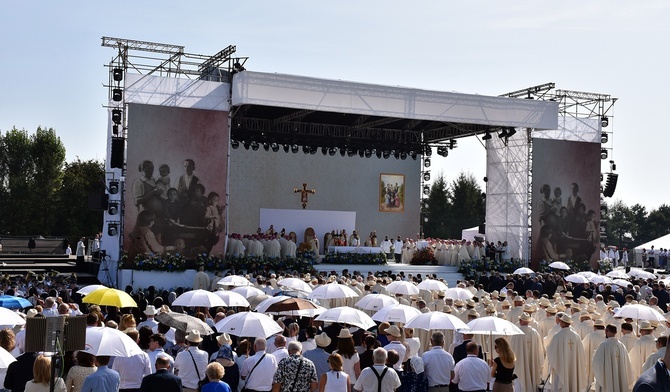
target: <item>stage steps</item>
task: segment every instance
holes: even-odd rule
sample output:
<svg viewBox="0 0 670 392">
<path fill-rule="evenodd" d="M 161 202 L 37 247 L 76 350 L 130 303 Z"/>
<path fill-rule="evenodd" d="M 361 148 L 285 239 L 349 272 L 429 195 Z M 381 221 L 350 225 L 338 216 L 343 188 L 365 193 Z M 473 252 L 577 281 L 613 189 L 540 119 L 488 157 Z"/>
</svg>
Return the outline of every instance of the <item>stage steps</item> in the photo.
<svg viewBox="0 0 670 392">
<path fill-rule="evenodd" d="M 404 272 L 405 276 L 410 274 L 415 275 L 420 274 L 423 278 L 428 274 L 436 274 L 438 278 L 443 278 L 447 282 L 449 287 L 455 287 L 458 280 L 464 279 L 462 274 L 458 272 L 458 267 L 452 266 L 413 265 L 390 263 L 386 265 L 341 264 L 331 264 L 324 263 L 314 265 L 315 269 L 320 272 L 327 272 L 334 271 L 341 276 L 343 269 L 348 269 L 351 274 L 354 271 L 358 271 L 364 275 L 367 275 L 369 271 L 375 273 L 380 272 L 390 272 L 396 274 Z"/>
</svg>

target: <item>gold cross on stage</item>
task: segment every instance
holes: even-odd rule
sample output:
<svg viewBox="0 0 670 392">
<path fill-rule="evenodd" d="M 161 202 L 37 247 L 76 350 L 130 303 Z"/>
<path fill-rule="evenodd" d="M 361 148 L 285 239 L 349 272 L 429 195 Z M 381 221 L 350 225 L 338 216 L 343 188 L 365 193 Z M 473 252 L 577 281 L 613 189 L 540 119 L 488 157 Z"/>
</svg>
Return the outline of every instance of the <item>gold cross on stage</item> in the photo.
<svg viewBox="0 0 670 392">
<path fill-rule="evenodd" d="M 301 194 L 301 198 L 302 208 L 305 209 L 308 202 L 308 194 L 315 194 L 317 190 L 313 189 L 307 189 L 307 183 L 303 183 L 302 185 L 302 189 L 298 188 L 294 188 L 294 193 L 299 193 Z"/>
</svg>

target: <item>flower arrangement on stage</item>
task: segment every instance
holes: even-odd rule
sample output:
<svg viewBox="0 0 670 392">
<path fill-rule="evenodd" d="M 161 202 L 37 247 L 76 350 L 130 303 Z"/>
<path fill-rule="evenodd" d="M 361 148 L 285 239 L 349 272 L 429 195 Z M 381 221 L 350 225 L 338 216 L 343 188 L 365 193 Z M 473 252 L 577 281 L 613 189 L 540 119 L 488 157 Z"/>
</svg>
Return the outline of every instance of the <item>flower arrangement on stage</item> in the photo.
<svg viewBox="0 0 670 392">
<path fill-rule="evenodd" d="M 600 274 L 606 274 L 612 271 L 613 269 L 613 265 L 611 260 L 607 259 L 603 260 L 599 260 L 598 262 Z"/>
<path fill-rule="evenodd" d="M 213 255 L 205 253 L 198 254 L 198 256 L 196 263 L 197 268 L 203 266 L 205 271 L 221 271 L 227 269 L 225 260 L 222 254 L 217 255 Z"/>
<path fill-rule="evenodd" d="M 158 254 L 149 253 L 147 254 L 138 254 L 135 258 L 135 265 L 134 269 L 140 270 L 159 271 L 173 272 L 186 270 L 186 259 L 181 253 L 170 254 L 172 253 Z"/>
<path fill-rule="evenodd" d="M 415 265 L 436 265 L 437 261 L 434 255 L 434 250 L 430 247 L 425 247 L 414 252 L 411 261 L 410 259 L 410 264 Z"/>
<path fill-rule="evenodd" d="M 387 258 L 385 253 L 344 253 L 328 252 L 324 257 L 324 263 L 337 264 L 352 264 L 383 265 L 387 265 Z"/>
</svg>

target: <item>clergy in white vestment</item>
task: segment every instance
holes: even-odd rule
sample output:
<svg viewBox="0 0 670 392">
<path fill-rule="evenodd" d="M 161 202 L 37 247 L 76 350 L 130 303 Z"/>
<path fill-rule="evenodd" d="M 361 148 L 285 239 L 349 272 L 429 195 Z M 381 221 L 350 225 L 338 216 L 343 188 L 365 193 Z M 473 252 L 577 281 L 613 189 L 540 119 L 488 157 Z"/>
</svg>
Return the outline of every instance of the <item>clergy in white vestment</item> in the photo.
<svg viewBox="0 0 670 392">
<path fill-rule="evenodd" d="M 665 355 L 668 338 L 667 336 L 662 336 L 656 339 L 656 343 L 657 351 L 650 355 L 645 362 L 642 368 L 642 373 L 653 367 L 659 359 L 663 359 Z"/>
<path fill-rule="evenodd" d="M 558 312 L 555 306 L 551 306 L 545 309 L 546 317 L 538 322 L 538 332 L 541 337 L 547 336 L 550 329 L 556 325 L 555 315 Z"/>
<path fill-rule="evenodd" d="M 590 385 L 593 381 L 594 374 L 592 366 L 592 359 L 595 352 L 602 342 L 606 341 L 605 329 L 605 325 L 602 319 L 596 319 L 593 326 L 594 330 L 585 337 L 582 342 L 586 359 L 587 371 L 587 377 Z"/>
<path fill-rule="evenodd" d="M 621 323 L 621 337 L 619 338 L 620 342 L 624 345 L 629 352 L 635 344 L 639 339 L 633 332 L 633 326 L 629 323 Z"/>
<path fill-rule="evenodd" d="M 584 355 L 582 341 L 578 334 L 569 327 L 572 322 L 571 317 L 564 313 L 557 314 L 561 330 L 552 338 L 547 350 L 548 369 L 551 379 L 550 385 L 545 386 L 545 391 L 560 392 L 576 392 L 585 391 L 588 385 L 586 374 L 586 362 Z"/>
<path fill-rule="evenodd" d="M 544 363 L 545 351 L 542 339 L 538 332 L 533 328 L 529 324 L 532 318 L 530 314 L 524 312 L 519 319 L 520 329 L 525 333 L 522 335 L 513 335 L 509 337 L 509 343 L 517 359 L 514 370 L 523 391 L 536 391 L 538 386 L 541 382 L 541 367 L 537 365 Z"/>
<path fill-rule="evenodd" d="M 615 325 L 610 324 L 606 328 L 605 332 L 607 337 L 594 353 L 592 364 L 595 378 L 595 392 L 629 392 L 636 379 L 633 378 L 632 367 L 624 345 L 616 338 L 617 330 Z"/>
<path fill-rule="evenodd" d="M 629 351 L 629 355 L 633 372 L 633 376 L 635 380 L 642 374 L 642 367 L 647 358 L 656 351 L 656 344 L 654 336 L 652 335 L 653 329 L 648 321 L 644 320 L 639 323 L 640 335 L 641 335 L 638 341 L 634 344 L 633 348 Z"/>
</svg>

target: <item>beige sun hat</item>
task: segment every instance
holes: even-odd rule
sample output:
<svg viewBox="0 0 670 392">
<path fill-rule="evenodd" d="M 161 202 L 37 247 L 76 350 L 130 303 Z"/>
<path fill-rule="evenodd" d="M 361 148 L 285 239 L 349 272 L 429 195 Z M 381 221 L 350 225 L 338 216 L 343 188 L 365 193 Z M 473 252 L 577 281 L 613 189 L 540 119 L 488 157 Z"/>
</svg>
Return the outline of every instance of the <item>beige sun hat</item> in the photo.
<svg viewBox="0 0 670 392">
<path fill-rule="evenodd" d="M 568 324 L 572 324 L 572 319 L 569 315 L 565 314 L 564 314 L 560 317 L 560 321 L 564 322 Z"/>
<path fill-rule="evenodd" d="M 199 343 L 203 340 L 201 336 L 199 331 L 195 330 L 190 330 L 186 337 L 186 339 L 187 341 L 195 343 Z"/>
<path fill-rule="evenodd" d="M 222 345 L 230 345 L 232 344 L 232 340 L 229 334 L 224 332 L 224 333 L 216 337 L 218 343 Z"/>
<path fill-rule="evenodd" d="M 322 347 L 326 347 L 330 345 L 331 343 L 331 338 L 324 332 L 314 337 L 314 339 L 317 346 Z"/>
<path fill-rule="evenodd" d="M 352 338 L 353 336 L 349 330 L 350 329 L 344 328 L 342 328 L 337 338 Z M 389 329 L 385 330 L 388 331 L 388 330 Z"/>
<path fill-rule="evenodd" d="M 385 331 L 387 334 L 395 337 L 399 337 L 401 336 L 401 332 L 399 328 L 397 326 L 393 325 L 388 328 Z"/>
<path fill-rule="evenodd" d="M 520 315 L 520 320 L 524 321 L 529 322 L 532 320 L 532 316 L 528 313 L 527 312 L 523 312 L 521 316 Z"/>
</svg>

